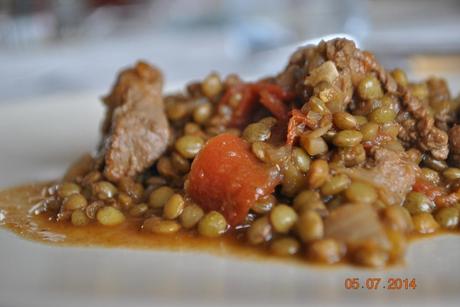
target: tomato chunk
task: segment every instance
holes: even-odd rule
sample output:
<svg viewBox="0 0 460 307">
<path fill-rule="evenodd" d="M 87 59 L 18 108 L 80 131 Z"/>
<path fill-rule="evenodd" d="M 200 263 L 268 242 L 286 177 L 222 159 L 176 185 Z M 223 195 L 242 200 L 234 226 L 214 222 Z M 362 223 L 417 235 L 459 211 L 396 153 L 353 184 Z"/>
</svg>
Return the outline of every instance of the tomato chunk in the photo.
<svg viewBox="0 0 460 307">
<path fill-rule="evenodd" d="M 209 140 L 194 160 L 192 164 L 188 179 L 187 192 L 190 197 L 206 211 L 215 210 L 223 214 L 230 225 L 234 226 L 244 222 L 250 208 L 258 198 L 273 193 L 276 186 L 280 180 L 279 175 L 270 170 L 265 164 L 261 162 L 252 154 L 249 143 L 238 137 L 231 134 L 221 134 Z"/>
</svg>

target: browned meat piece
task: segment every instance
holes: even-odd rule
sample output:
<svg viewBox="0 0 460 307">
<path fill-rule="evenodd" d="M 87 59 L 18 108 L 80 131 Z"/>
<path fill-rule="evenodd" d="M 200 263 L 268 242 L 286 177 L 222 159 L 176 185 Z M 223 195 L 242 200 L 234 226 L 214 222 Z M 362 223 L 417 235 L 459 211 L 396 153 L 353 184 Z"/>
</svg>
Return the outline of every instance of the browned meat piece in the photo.
<svg viewBox="0 0 460 307">
<path fill-rule="evenodd" d="M 428 110 L 428 107 L 412 94 L 411 90 L 409 88 L 402 98 L 402 106 L 406 112 L 401 113 L 398 119 L 402 127 L 399 136 L 403 141 L 416 145 L 420 149 L 424 151 L 429 151 L 434 158 L 443 160 L 447 158 L 449 152 L 448 143 L 448 136 L 446 132 L 436 127 L 434 118 Z"/>
<path fill-rule="evenodd" d="M 451 100 L 451 95 L 447 83 L 444 79 L 440 78 L 431 78 L 427 80 L 427 84 L 429 97 L 429 103 L 435 112 L 435 116 L 436 126 L 442 130 L 447 131 L 450 125 L 454 122 L 456 115 L 456 110 L 453 110 L 453 104 Z"/>
<path fill-rule="evenodd" d="M 361 167 L 353 168 L 346 168 L 339 170 L 341 172 L 356 180 L 366 182 L 376 187 L 379 192 L 379 198 L 389 205 L 400 205 L 404 200 L 407 193 L 411 190 L 419 171 L 419 167 L 408 159 L 405 153 L 400 153 L 390 150 L 382 148 L 376 148 L 374 155 L 374 163 L 366 168 Z"/>
<path fill-rule="evenodd" d="M 104 174 L 109 180 L 116 181 L 125 176 L 134 176 L 151 165 L 166 149 L 170 134 L 168 123 L 164 110 L 162 95 L 162 86 L 163 80 L 161 71 L 140 61 L 135 67 L 124 70 L 120 75 L 111 92 L 104 100 L 108 108 L 103 128 L 104 137 L 101 150 L 104 158 Z"/>
<path fill-rule="evenodd" d="M 372 72 L 378 77 L 388 92 L 393 93 L 397 92 L 397 85 L 394 80 L 375 59 L 371 53 L 359 49 L 355 46 L 354 42 L 346 39 L 336 39 L 327 42 L 323 41 L 316 47 L 312 46 L 303 47 L 298 50 L 292 55 L 286 68 L 277 78 L 279 84 L 285 88 L 295 92 L 308 98 L 310 89 L 304 85 L 305 78 L 310 75 L 311 71 L 327 61 L 333 61 L 339 74 L 338 78 L 332 83 L 337 87 L 344 93 L 343 102 L 343 108 L 344 110 L 353 97 L 353 86 L 357 86 L 362 78 L 367 74 Z"/>
<path fill-rule="evenodd" d="M 454 125 L 449 131 L 450 154 L 450 156 L 451 161 L 456 165 L 454 166 L 460 167 L 460 125 Z"/>
</svg>

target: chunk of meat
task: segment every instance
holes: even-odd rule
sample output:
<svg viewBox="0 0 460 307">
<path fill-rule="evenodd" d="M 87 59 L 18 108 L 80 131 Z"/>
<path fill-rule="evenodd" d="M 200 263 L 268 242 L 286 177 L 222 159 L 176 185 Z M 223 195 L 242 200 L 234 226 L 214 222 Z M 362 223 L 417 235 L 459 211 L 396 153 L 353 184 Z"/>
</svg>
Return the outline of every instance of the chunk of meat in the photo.
<svg viewBox="0 0 460 307">
<path fill-rule="evenodd" d="M 378 190 L 380 199 L 389 205 L 400 205 L 404 200 L 407 193 L 412 189 L 419 172 L 419 167 L 405 156 L 405 154 L 382 148 L 377 148 L 374 154 L 374 163 L 369 167 L 343 168 L 339 171 L 344 173 L 353 179 L 371 184 Z"/>
<path fill-rule="evenodd" d="M 449 135 L 450 155 L 450 159 L 455 166 L 460 167 L 460 125 L 454 125 L 449 131 Z"/>
<path fill-rule="evenodd" d="M 258 198 L 273 193 L 276 186 L 280 180 L 278 172 L 274 172 L 266 165 L 258 160 L 253 154 L 248 143 L 242 139 L 231 134 L 221 134 L 209 140 L 194 160 L 188 177 L 187 194 L 205 210 L 216 210 L 224 215 L 230 225 L 234 226 L 244 222 L 250 208 Z"/>
<path fill-rule="evenodd" d="M 104 137 L 101 152 L 104 159 L 104 174 L 109 180 L 116 181 L 125 176 L 131 177 L 141 172 L 152 164 L 166 149 L 170 135 L 169 125 L 165 114 L 162 96 L 162 88 L 163 80 L 161 72 L 157 69 L 143 62 L 138 62 L 135 67 L 124 70 L 120 75 L 111 92 L 104 100 L 108 108 L 103 128 Z"/>
</svg>

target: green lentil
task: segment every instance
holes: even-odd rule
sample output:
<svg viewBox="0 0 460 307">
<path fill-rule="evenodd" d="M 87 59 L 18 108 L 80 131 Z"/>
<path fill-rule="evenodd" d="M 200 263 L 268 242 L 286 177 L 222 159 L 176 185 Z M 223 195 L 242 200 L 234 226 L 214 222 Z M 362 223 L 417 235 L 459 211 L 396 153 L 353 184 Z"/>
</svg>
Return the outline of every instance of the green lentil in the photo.
<svg viewBox="0 0 460 307">
<path fill-rule="evenodd" d="M 338 146 L 339 147 L 352 147 L 357 145 L 362 141 L 363 137 L 362 133 L 358 131 L 354 130 L 343 130 L 339 132 L 334 136 L 333 141 L 334 145 Z"/>
<path fill-rule="evenodd" d="M 177 221 L 169 220 L 161 220 L 160 218 L 156 217 L 152 217 L 150 218 L 145 220 L 142 227 L 143 229 L 151 232 L 157 234 L 171 234 L 175 233 L 180 230 L 181 225 L 176 222 Z"/>
<path fill-rule="evenodd" d="M 116 187 L 111 183 L 107 181 L 100 181 L 95 183 L 94 183 L 92 187 L 93 195 L 102 200 L 106 200 L 111 198 L 115 196 L 116 195 L 118 191 Z"/>
<path fill-rule="evenodd" d="M 180 215 L 184 209 L 184 205 L 185 203 L 183 197 L 179 194 L 173 194 L 168 200 L 164 206 L 163 212 L 163 216 L 168 219 L 174 219 L 180 216 Z"/>
<path fill-rule="evenodd" d="M 307 134 L 302 134 L 300 138 L 300 142 L 302 146 L 308 154 L 312 156 L 326 153 L 328 150 L 328 146 L 327 144 L 322 137 L 313 137 L 310 132 L 310 134 L 306 133 Z"/>
<path fill-rule="evenodd" d="M 308 253 L 308 257 L 313 260 L 324 263 L 332 264 L 338 262 L 342 257 L 344 253 L 344 249 L 340 243 L 333 239 L 324 239 L 315 241 L 309 246 Z"/>
<path fill-rule="evenodd" d="M 377 137 L 379 130 L 379 125 L 373 122 L 370 122 L 363 125 L 360 130 L 363 136 L 363 141 L 372 141 Z"/>
<path fill-rule="evenodd" d="M 313 161 L 307 174 L 307 181 L 310 188 L 315 189 L 321 187 L 327 180 L 329 176 L 329 167 L 328 163 L 324 160 L 319 159 Z"/>
<path fill-rule="evenodd" d="M 438 211 L 435 216 L 436 221 L 438 222 L 441 227 L 445 228 L 452 229 L 457 227 L 459 223 L 459 212 L 458 208 L 452 207 L 450 208 L 443 208 Z"/>
<path fill-rule="evenodd" d="M 251 244 L 257 245 L 270 240 L 272 236 L 272 227 L 267 216 L 265 216 L 255 220 L 251 225 L 246 233 L 247 239 Z"/>
<path fill-rule="evenodd" d="M 413 220 L 414 228 L 417 232 L 424 234 L 432 233 L 436 231 L 439 227 L 439 225 L 434 218 L 430 213 L 427 213 L 423 212 L 425 213 L 420 213 L 412 217 Z"/>
<path fill-rule="evenodd" d="M 198 232 L 202 235 L 208 237 L 217 237 L 223 234 L 227 229 L 227 223 L 223 215 L 215 211 L 211 211 L 204 216 L 198 223 Z"/>
<path fill-rule="evenodd" d="M 335 126 L 339 129 L 344 130 L 349 130 L 356 129 L 358 126 L 357 120 L 354 116 L 347 112 L 337 112 L 333 114 L 333 122 Z"/>
<path fill-rule="evenodd" d="M 460 179 L 460 169 L 458 168 L 456 168 L 450 167 L 443 171 L 443 177 L 449 180 L 453 180 Z"/>
<path fill-rule="evenodd" d="M 115 208 L 110 206 L 106 206 L 98 210 L 96 216 L 97 221 L 101 224 L 105 226 L 115 226 L 120 224 L 124 222 L 125 218 L 122 212 L 119 210 Z"/>
<path fill-rule="evenodd" d="M 345 190 L 345 195 L 348 200 L 354 203 L 371 204 L 377 200 L 377 193 L 374 187 L 366 183 L 360 182 L 352 182 L 350 186 Z"/>
<path fill-rule="evenodd" d="M 69 196 L 73 194 L 77 194 L 80 193 L 81 189 L 77 184 L 69 182 L 68 182 L 61 184 L 58 188 L 57 192 L 59 196 L 59 197 L 64 198 Z"/>
<path fill-rule="evenodd" d="M 242 135 L 244 139 L 251 143 L 259 141 L 265 141 L 269 139 L 271 134 L 271 130 L 270 127 L 262 123 L 258 122 L 257 123 L 253 123 L 247 126 L 244 130 Z"/>
<path fill-rule="evenodd" d="M 83 210 L 76 210 L 72 212 L 71 219 L 71 223 L 75 226 L 83 226 L 88 224 L 89 223 L 89 219 Z"/>
<path fill-rule="evenodd" d="M 63 202 L 63 208 L 66 210 L 74 210 L 81 209 L 85 208 L 88 204 L 87 200 L 83 195 L 79 194 L 71 194 L 71 195 L 65 198 Z"/>
<path fill-rule="evenodd" d="M 222 82 L 221 81 L 219 77 L 216 73 L 211 73 L 210 75 L 206 77 L 206 79 L 202 82 L 201 87 L 202 92 L 209 98 L 212 98 L 220 94 L 223 88 Z"/>
<path fill-rule="evenodd" d="M 376 109 L 369 114 L 369 120 L 378 124 L 383 124 L 391 122 L 395 120 L 397 113 L 396 115 L 395 111 L 390 108 L 386 107 L 381 107 Z"/>
<path fill-rule="evenodd" d="M 276 239 L 271 243 L 270 248 L 271 252 L 278 255 L 283 256 L 294 255 L 298 252 L 300 248 L 300 244 L 297 240 L 293 238 L 286 237 L 284 238 Z"/>
<path fill-rule="evenodd" d="M 418 192 L 409 192 L 406 196 L 405 202 L 404 203 L 404 207 L 408 210 L 411 215 L 415 215 L 421 213 L 430 213 L 435 209 L 435 205 L 433 201 L 430 200 L 427 196 L 422 193 Z"/>
<path fill-rule="evenodd" d="M 200 124 L 204 124 L 208 121 L 212 114 L 212 105 L 209 103 L 205 103 L 196 107 L 193 112 L 193 118 L 196 123 Z"/>
<path fill-rule="evenodd" d="M 152 192 L 149 197 L 149 206 L 153 208 L 160 208 L 164 206 L 169 199 L 174 193 L 174 190 L 171 188 L 166 186 L 162 186 Z"/>
<path fill-rule="evenodd" d="M 204 211 L 199 206 L 195 204 L 192 204 L 185 207 L 181 215 L 180 216 L 180 221 L 183 227 L 187 229 L 193 228 L 200 220 L 204 215 Z"/>
<path fill-rule="evenodd" d="M 324 227 L 322 219 L 320 215 L 316 211 L 310 210 L 305 210 L 300 216 L 296 224 L 296 229 L 297 233 L 303 242 L 309 242 L 315 240 L 321 239 L 324 234 Z"/>
<path fill-rule="evenodd" d="M 139 217 L 143 215 L 147 212 L 149 208 L 147 204 L 143 203 L 136 205 L 129 210 L 129 214 L 134 217 Z"/>
<path fill-rule="evenodd" d="M 277 232 L 282 233 L 287 233 L 295 224 L 297 222 L 298 216 L 294 209 L 287 205 L 283 204 L 278 204 L 280 205 L 275 206 L 270 213 L 270 221 L 273 227 Z"/>
<path fill-rule="evenodd" d="M 321 187 L 321 193 L 326 196 L 330 195 L 334 195 L 339 193 L 343 191 L 349 187 L 351 183 L 351 181 L 348 176 L 347 176 L 343 174 L 339 174 L 339 175 L 334 176 Z"/>
<path fill-rule="evenodd" d="M 399 86 L 403 87 L 407 87 L 408 83 L 407 77 L 405 73 L 402 69 L 396 68 L 398 69 L 394 69 L 391 73 L 392 77 L 393 77 Z"/>
<path fill-rule="evenodd" d="M 195 157 L 204 145 L 204 142 L 202 138 L 197 136 L 189 135 L 184 135 L 177 140 L 175 144 L 175 147 L 178 153 L 182 155 L 184 158 L 191 159 Z"/>
<path fill-rule="evenodd" d="M 369 100 L 382 98 L 383 96 L 383 91 L 381 87 L 380 81 L 375 77 L 371 75 L 369 75 L 362 79 L 358 86 L 358 92 L 361 98 Z"/>
<path fill-rule="evenodd" d="M 294 147 L 292 153 L 292 157 L 294 162 L 299 170 L 305 173 L 309 170 L 310 166 L 311 160 L 307 153 L 301 148 L 297 147 Z"/>
</svg>

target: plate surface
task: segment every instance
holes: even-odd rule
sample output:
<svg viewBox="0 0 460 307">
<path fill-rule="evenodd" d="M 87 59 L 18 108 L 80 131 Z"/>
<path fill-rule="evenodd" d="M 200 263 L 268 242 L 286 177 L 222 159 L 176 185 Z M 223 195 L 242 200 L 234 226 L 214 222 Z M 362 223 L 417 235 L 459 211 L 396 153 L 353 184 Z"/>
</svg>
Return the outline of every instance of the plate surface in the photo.
<svg viewBox="0 0 460 307">
<path fill-rule="evenodd" d="M 311 266 L 300 266 L 276 261 L 258 261 L 193 252 L 144 251 L 138 250 L 66 247 L 53 247 L 23 240 L 0 228 L 0 306 L 130 306 L 177 305 L 221 306 L 247 304 L 256 305 L 305 305 L 309 304 L 359 306 L 395 304 L 432 306 L 439 303 L 455 306 L 460 300 L 460 236 L 442 236 L 431 239 L 418 241 L 411 245 L 407 257 L 406 265 L 382 270 L 370 270 L 345 267 L 328 269 Z M 0 188 L 38 180 L 55 179 L 61 175 L 69 163 L 81 154 L 94 148 L 97 142 L 99 125 L 103 110 L 94 92 L 75 96 L 58 96 L 0 107 Z M 390 277 L 416 279 L 417 286 L 415 290 L 370 290 L 364 289 L 346 290 L 344 284 L 346 278 L 358 278 L 362 281 L 369 277 L 379 277 L 384 281 Z"/>
</svg>

